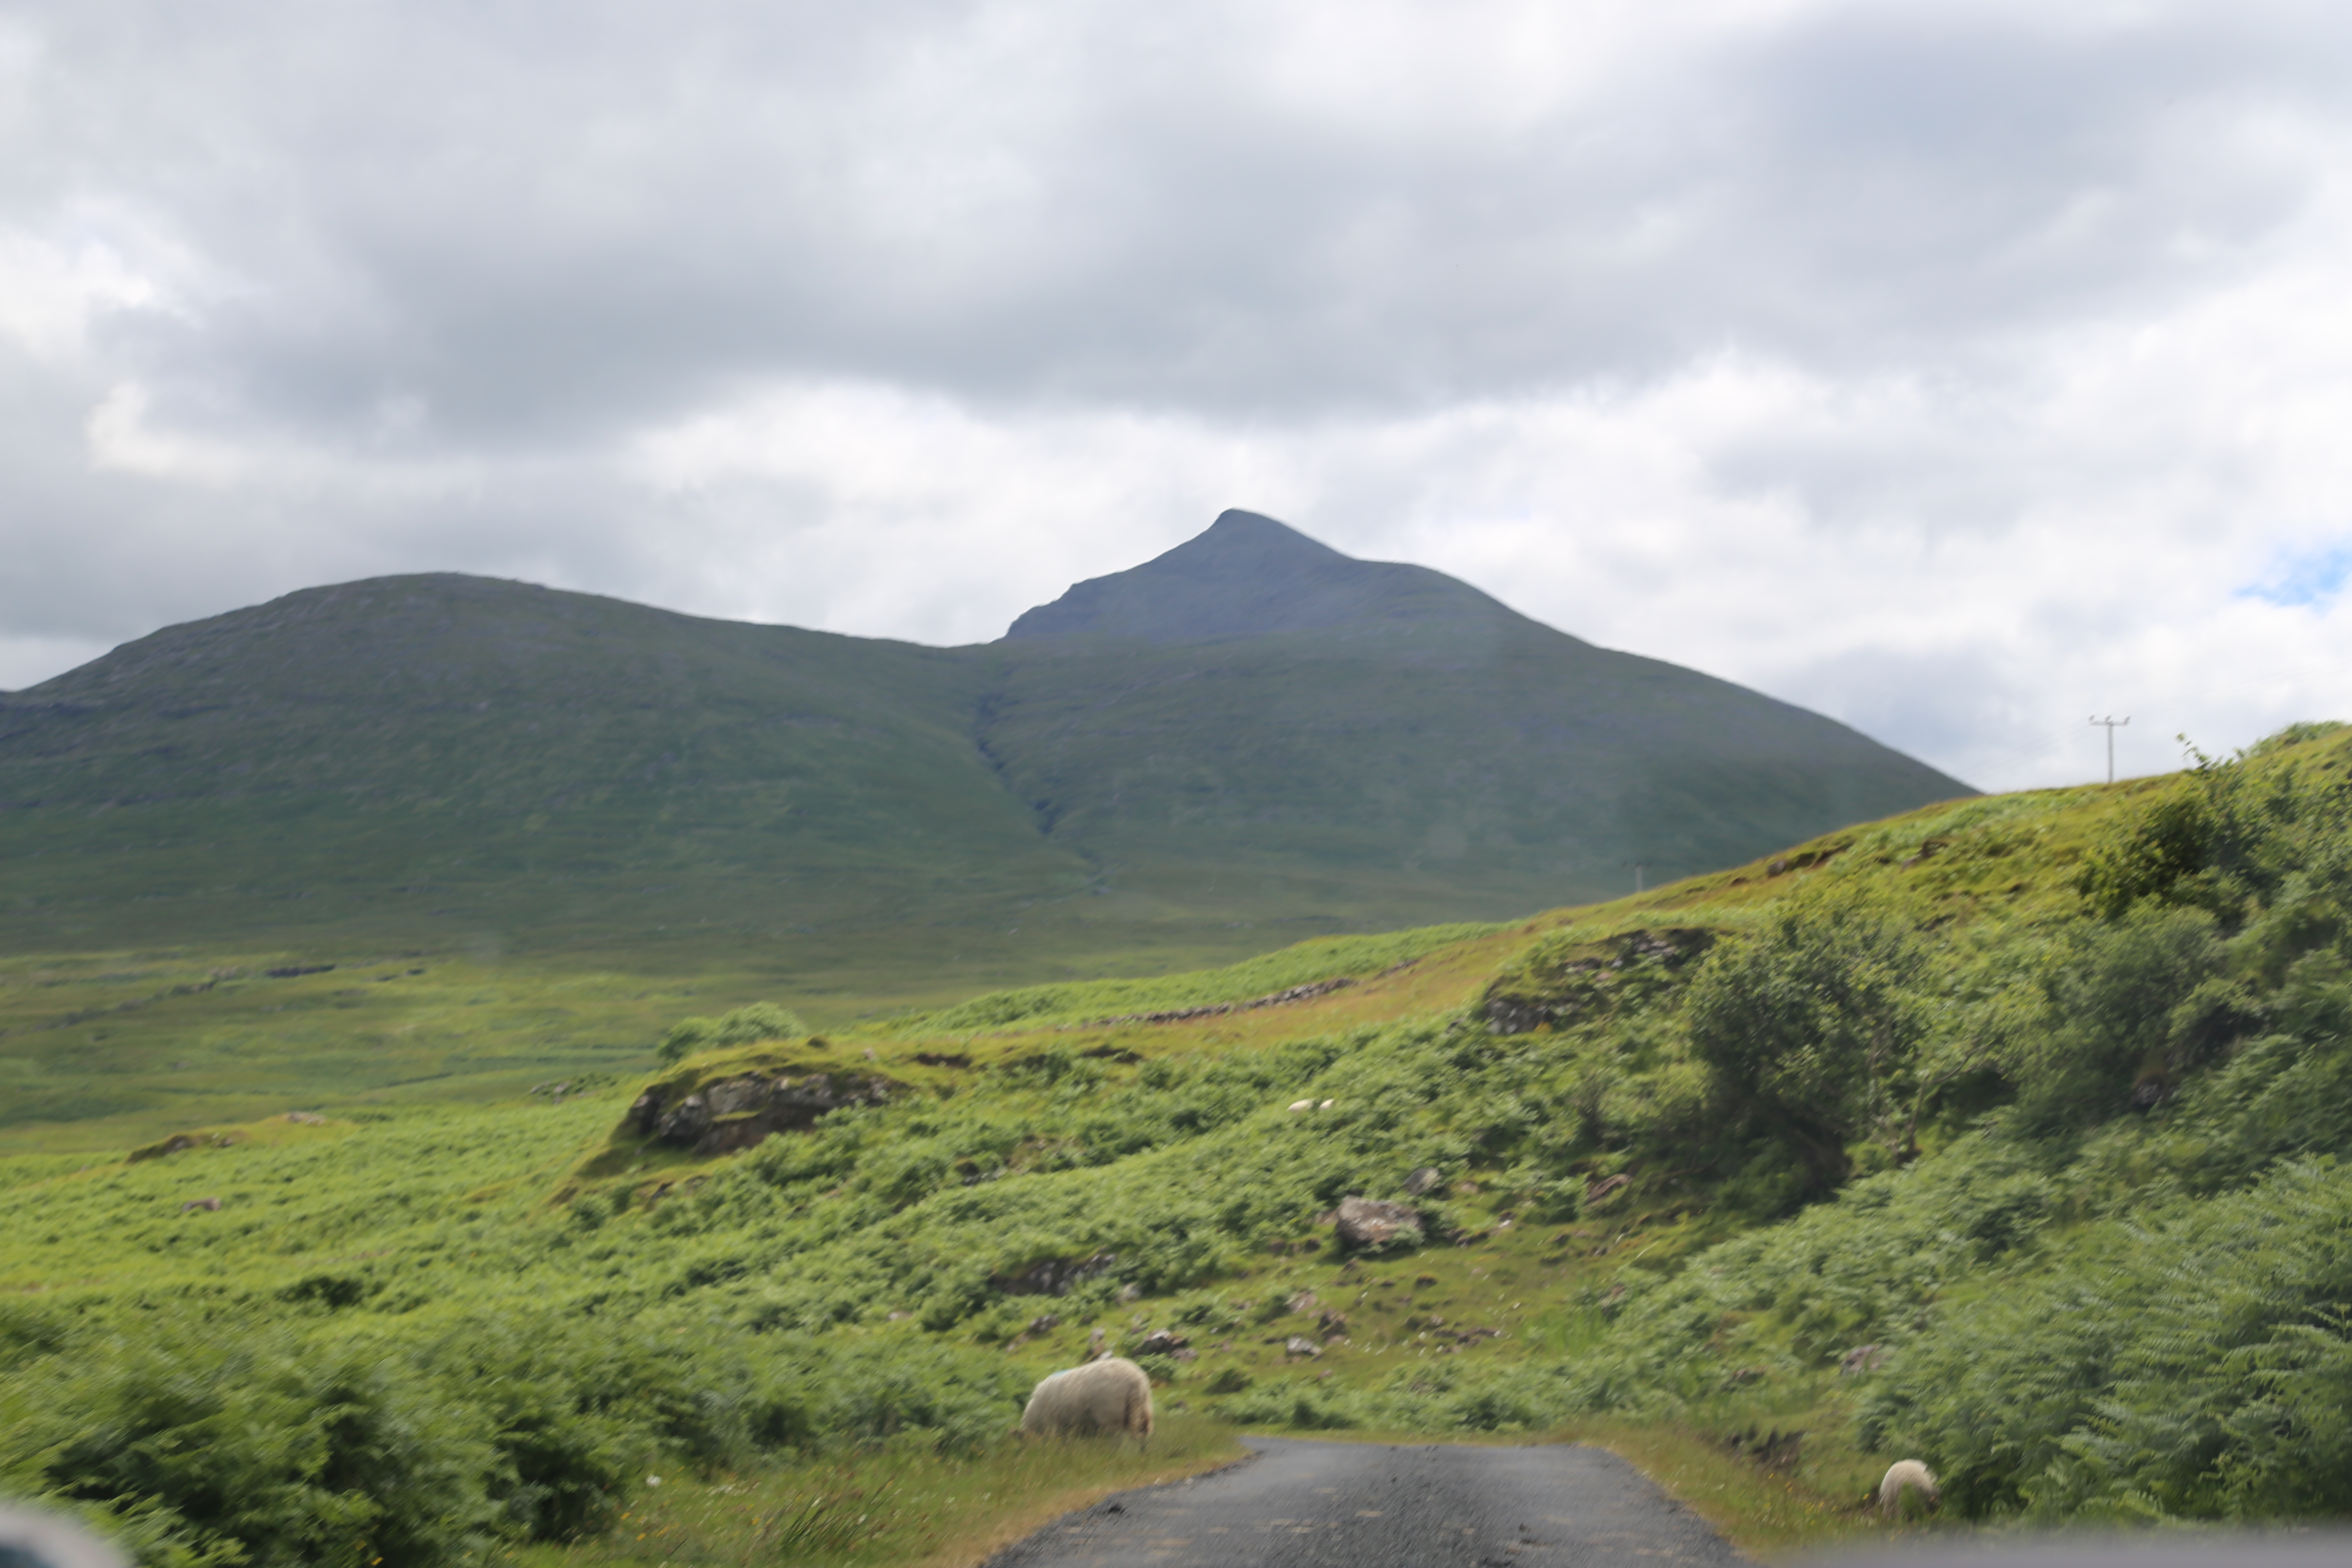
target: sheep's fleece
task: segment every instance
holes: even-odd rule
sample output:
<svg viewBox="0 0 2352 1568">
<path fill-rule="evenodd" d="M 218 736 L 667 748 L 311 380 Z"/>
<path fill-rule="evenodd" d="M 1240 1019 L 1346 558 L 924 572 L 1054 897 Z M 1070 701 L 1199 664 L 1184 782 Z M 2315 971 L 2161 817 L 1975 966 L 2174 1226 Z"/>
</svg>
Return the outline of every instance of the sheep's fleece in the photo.
<svg viewBox="0 0 2352 1568">
<path fill-rule="evenodd" d="M 1147 1441 L 1153 1431 L 1153 1415 L 1149 1375 L 1132 1361 L 1120 1357 L 1105 1358 L 1047 1376 L 1034 1389 L 1023 1414 L 1022 1427 L 1025 1434 L 1045 1436 L 1126 1433 Z"/>
</svg>

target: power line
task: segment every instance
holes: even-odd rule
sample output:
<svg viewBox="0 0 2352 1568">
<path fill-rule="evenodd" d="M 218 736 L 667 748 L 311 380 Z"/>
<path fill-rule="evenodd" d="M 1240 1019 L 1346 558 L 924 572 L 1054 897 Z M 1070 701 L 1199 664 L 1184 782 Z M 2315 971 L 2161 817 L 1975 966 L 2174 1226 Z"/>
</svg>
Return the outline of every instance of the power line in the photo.
<svg viewBox="0 0 2352 1568">
<path fill-rule="evenodd" d="M 2094 716 L 2088 720 L 2089 725 L 2095 727 L 2104 726 L 2106 731 L 2107 760 L 2107 783 L 2111 785 L 2115 781 L 2114 730 L 2117 727 L 2129 725 L 2129 715 L 2119 721 L 2110 716 L 2103 718 Z"/>
</svg>

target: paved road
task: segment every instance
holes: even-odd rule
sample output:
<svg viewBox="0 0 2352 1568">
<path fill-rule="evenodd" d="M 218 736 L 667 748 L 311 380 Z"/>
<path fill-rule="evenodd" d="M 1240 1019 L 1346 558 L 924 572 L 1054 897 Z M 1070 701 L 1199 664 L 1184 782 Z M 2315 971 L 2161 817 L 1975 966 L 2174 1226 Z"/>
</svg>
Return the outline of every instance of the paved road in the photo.
<svg viewBox="0 0 2352 1568">
<path fill-rule="evenodd" d="M 1607 1564 L 1738 1564 L 1745 1562 L 1709 1526 L 1614 1456 L 1591 1447 L 1387 1446 L 1252 1437 L 1254 1459 L 1194 1481 L 1127 1492 L 1057 1521 L 990 1560 L 989 1568 L 1592 1568 Z"/>
</svg>

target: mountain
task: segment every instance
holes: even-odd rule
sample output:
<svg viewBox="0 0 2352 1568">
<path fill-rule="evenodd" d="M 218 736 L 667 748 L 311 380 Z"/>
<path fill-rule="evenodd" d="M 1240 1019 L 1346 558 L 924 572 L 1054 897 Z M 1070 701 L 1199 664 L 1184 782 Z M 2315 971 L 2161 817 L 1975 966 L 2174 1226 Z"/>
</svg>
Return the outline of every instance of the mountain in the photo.
<svg viewBox="0 0 2352 1568">
<path fill-rule="evenodd" d="M 321 587 L 144 637 L 0 705 L 0 942 L 49 952 L 204 938 L 677 954 L 756 948 L 789 969 L 959 964 L 1004 975 L 1163 951 L 1165 962 L 1253 950 L 1307 932 L 1513 914 L 1618 889 L 1639 860 L 1657 878 L 1733 863 L 1837 826 L 1968 793 L 1965 785 L 1824 718 L 1685 668 L 1581 643 L 1426 568 L 1352 561 L 1265 517 L 1228 511 L 1201 536 L 1134 570 L 1077 584 L 990 645 L 951 649 L 688 616 L 604 598 L 445 574 Z"/>
<path fill-rule="evenodd" d="M 1621 890 L 1639 861 L 1654 879 L 1736 863 L 1832 827 L 1970 793 L 1968 786 L 1822 716 L 1664 662 L 1598 647 L 1525 617 L 1475 589 L 1423 567 L 1353 561 L 1258 514 L 1228 510 L 1203 534 L 1134 570 L 1079 584 L 1053 604 L 1027 612 L 992 649 L 979 732 L 983 745 L 1050 835 L 1136 885 L 1205 905 L 1242 886 L 1279 902 L 1396 891 L 1424 918 L 1492 915 Z"/>
<path fill-rule="evenodd" d="M 1052 604 L 1032 609 L 1014 620 L 1005 641 L 1023 641 L 1091 633 L 1154 643 L 1190 643 L 1351 626 L 1401 630 L 1418 623 L 1516 616 L 1486 595 L 1434 571 L 1408 564 L 1362 562 L 1341 554 L 1270 518 L 1229 509 L 1202 534 L 1136 569 L 1077 584 Z"/>
</svg>

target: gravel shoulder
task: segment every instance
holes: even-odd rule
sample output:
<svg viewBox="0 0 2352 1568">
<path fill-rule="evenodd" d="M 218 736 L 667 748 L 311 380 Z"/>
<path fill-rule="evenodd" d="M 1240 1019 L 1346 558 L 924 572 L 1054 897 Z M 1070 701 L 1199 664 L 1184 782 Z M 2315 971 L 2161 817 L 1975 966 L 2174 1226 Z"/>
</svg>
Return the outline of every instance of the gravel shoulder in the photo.
<svg viewBox="0 0 2352 1568">
<path fill-rule="evenodd" d="M 1127 1492 L 1061 1519 L 990 1559 L 986 1568 L 1538 1568 L 1628 1563 L 1738 1564 L 1747 1563 L 1708 1524 L 1615 1456 L 1591 1447 L 1388 1446 L 1280 1438 L 1249 1438 L 1254 1458 L 1231 1468 L 1180 1483 Z"/>
</svg>

